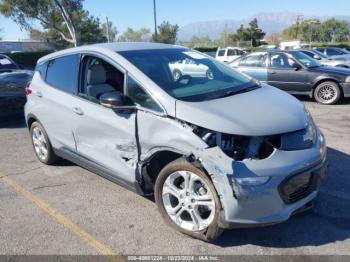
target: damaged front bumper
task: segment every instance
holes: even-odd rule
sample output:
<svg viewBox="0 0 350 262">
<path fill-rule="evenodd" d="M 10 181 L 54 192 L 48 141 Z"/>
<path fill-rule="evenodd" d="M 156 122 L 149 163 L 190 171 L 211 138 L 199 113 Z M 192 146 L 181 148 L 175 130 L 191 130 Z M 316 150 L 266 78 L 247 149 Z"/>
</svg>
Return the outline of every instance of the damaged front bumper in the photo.
<svg viewBox="0 0 350 262">
<path fill-rule="evenodd" d="M 279 223 L 288 220 L 291 215 L 307 208 L 316 196 L 320 185 L 327 175 L 326 145 L 322 134 L 319 130 L 317 133 L 317 140 L 313 147 L 305 150 L 285 151 L 276 149 L 274 153 L 268 158 L 260 160 L 246 159 L 242 161 L 233 161 L 225 155 L 219 153 L 219 149 L 212 149 L 202 161 L 203 165 L 211 175 L 214 184 L 221 199 L 222 209 L 220 223 L 221 228 L 245 227 L 258 226 Z M 240 185 L 237 178 L 245 178 L 248 177 L 269 177 L 264 184 L 251 186 L 251 185 Z"/>
</svg>

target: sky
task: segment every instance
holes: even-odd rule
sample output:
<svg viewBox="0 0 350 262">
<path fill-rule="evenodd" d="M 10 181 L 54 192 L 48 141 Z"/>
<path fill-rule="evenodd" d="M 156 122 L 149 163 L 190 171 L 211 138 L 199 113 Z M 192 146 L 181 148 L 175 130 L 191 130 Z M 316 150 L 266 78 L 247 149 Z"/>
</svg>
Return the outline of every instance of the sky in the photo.
<svg viewBox="0 0 350 262">
<path fill-rule="evenodd" d="M 156 0 L 157 6 L 157 18 L 158 24 L 165 20 L 182 26 L 194 22 L 227 19 L 237 19 L 248 18 L 259 12 L 289 12 L 307 15 L 325 16 L 344 15 L 350 15 L 350 5 L 349 0 Z M 153 30 L 154 26 L 153 13 L 153 0 L 85 0 L 84 7 L 93 15 L 98 17 L 104 21 L 106 16 L 117 27 L 119 32 L 123 32 L 128 26 L 137 29 L 142 27 L 146 27 Z M 24 39 L 28 38 L 28 32 L 22 31 L 19 26 L 12 21 L 0 15 L 0 28 L 2 28 L 1 36 L 5 39 L 9 40 Z"/>
</svg>

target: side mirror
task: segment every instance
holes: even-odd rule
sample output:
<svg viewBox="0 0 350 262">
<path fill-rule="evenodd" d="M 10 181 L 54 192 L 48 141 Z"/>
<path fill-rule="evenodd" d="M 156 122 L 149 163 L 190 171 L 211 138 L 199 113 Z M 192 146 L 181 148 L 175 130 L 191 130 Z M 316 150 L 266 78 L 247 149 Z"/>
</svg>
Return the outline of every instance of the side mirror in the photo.
<svg viewBox="0 0 350 262">
<path fill-rule="evenodd" d="M 302 68 L 302 66 L 301 65 L 297 63 L 293 63 L 292 67 L 296 70 L 295 71 L 301 70 Z"/>
<path fill-rule="evenodd" d="M 313 55 L 315 56 L 313 58 L 317 60 L 321 60 L 321 57 L 317 55 Z"/>
<path fill-rule="evenodd" d="M 136 110 L 137 106 L 134 104 L 126 104 L 125 101 L 127 100 L 126 97 L 123 96 L 123 94 L 117 91 L 113 92 L 111 92 L 105 93 L 101 95 L 99 100 L 101 105 L 107 108 L 110 108 L 114 110 Z"/>
</svg>

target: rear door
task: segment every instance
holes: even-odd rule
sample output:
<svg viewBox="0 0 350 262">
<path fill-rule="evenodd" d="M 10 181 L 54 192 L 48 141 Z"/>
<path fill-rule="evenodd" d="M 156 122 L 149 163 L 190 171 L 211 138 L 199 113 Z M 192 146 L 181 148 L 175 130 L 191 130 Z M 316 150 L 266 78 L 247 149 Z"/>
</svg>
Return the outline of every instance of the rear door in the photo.
<svg viewBox="0 0 350 262">
<path fill-rule="evenodd" d="M 267 82 L 267 54 L 265 53 L 252 53 L 254 54 L 249 54 L 242 58 L 239 63 L 239 71 L 240 71 L 262 82 Z"/>
<path fill-rule="evenodd" d="M 77 91 L 79 66 L 80 56 L 77 54 L 65 56 L 50 60 L 48 63 L 46 71 L 44 76 L 36 76 L 36 81 L 32 82 L 33 93 L 32 96 L 35 96 L 36 102 L 35 110 L 34 112 L 36 116 L 43 125 L 52 143 L 55 148 L 67 148 L 75 152 L 75 143 L 73 134 L 74 108 L 75 95 Z"/>
<path fill-rule="evenodd" d="M 268 79 L 268 83 L 273 86 L 292 93 L 302 93 L 310 90 L 310 81 L 309 72 L 303 67 L 300 69 L 296 69 L 293 65 L 296 61 L 290 57 L 285 53 L 270 53 L 269 56 Z"/>
</svg>

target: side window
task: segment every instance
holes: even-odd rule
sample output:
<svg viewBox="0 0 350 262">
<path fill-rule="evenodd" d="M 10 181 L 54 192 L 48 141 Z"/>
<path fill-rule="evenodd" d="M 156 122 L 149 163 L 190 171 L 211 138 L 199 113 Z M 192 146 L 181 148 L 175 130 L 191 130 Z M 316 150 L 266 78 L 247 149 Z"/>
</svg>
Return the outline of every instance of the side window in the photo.
<svg viewBox="0 0 350 262">
<path fill-rule="evenodd" d="M 82 61 L 81 78 L 80 85 L 78 93 L 79 96 L 84 98 L 93 102 L 99 103 L 100 96 L 105 93 L 114 92 L 118 91 L 123 93 L 124 87 L 124 73 L 119 70 L 107 62 L 100 58 L 93 56 L 85 55 Z"/>
<path fill-rule="evenodd" d="M 236 54 L 236 50 L 234 49 L 228 49 L 227 56 L 235 56 Z"/>
<path fill-rule="evenodd" d="M 77 88 L 78 73 L 79 69 L 79 65 L 80 55 L 68 55 L 68 56 L 57 58 L 50 61 L 48 65 L 46 77 L 46 82 L 52 86 L 69 93 L 75 93 Z"/>
<path fill-rule="evenodd" d="M 327 55 L 329 56 L 342 55 L 342 53 L 334 49 L 326 49 Z"/>
<path fill-rule="evenodd" d="M 135 103 L 145 108 L 150 109 L 154 111 L 161 112 L 163 111 L 156 102 L 152 99 L 150 95 L 145 92 L 144 90 L 132 77 L 128 76 L 127 87 L 127 96 Z"/>
<path fill-rule="evenodd" d="M 327 53 L 325 49 L 323 48 L 317 48 L 316 50 L 324 54 L 325 55 L 327 55 Z"/>
<path fill-rule="evenodd" d="M 255 54 L 253 55 L 249 55 L 244 58 L 245 59 L 241 61 L 240 66 L 255 67 L 266 67 L 266 58 L 267 58 L 266 54 Z"/>
<path fill-rule="evenodd" d="M 218 52 L 218 56 L 224 56 L 225 54 L 225 50 L 221 50 Z"/>
<path fill-rule="evenodd" d="M 293 63 L 295 62 L 286 55 L 282 53 L 278 53 L 280 54 L 271 54 L 271 67 L 274 68 L 283 68 L 285 69 L 294 68 L 292 67 Z"/>
</svg>

